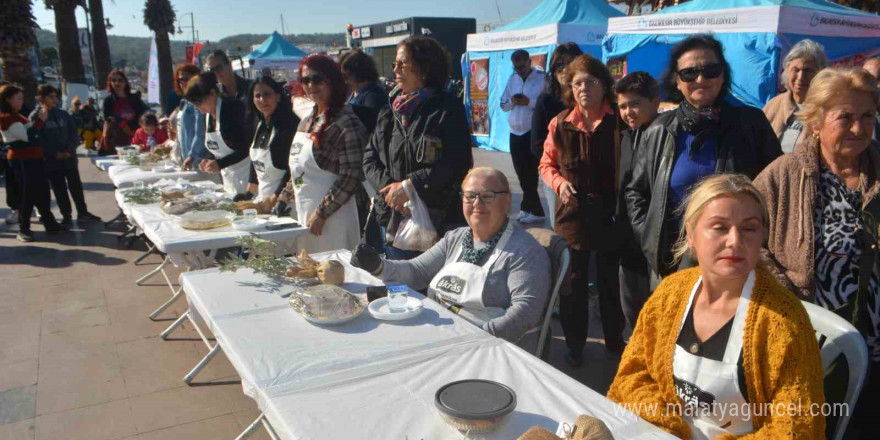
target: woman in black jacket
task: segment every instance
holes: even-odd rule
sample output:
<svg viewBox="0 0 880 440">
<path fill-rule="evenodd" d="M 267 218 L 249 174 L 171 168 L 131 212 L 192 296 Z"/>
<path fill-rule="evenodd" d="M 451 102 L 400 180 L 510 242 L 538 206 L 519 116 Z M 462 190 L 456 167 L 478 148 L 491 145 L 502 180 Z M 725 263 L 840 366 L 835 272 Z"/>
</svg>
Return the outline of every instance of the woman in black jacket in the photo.
<svg viewBox="0 0 880 440">
<path fill-rule="evenodd" d="M 252 162 L 250 183 L 257 184 L 256 201 L 264 203 L 266 211 L 275 205 L 278 197 L 290 179 L 288 163 L 292 141 L 300 121 L 293 111 L 281 85 L 270 77 L 264 76 L 255 80 L 250 91 L 255 112 L 258 118 L 258 123 L 249 154 Z"/>
<path fill-rule="evenodd" d="M 460 183 L 473 163 L 470 133 L 463 102 L 442 90 L 449 79 L 450 64 L 448 52 L 435 40 L 429 37 L 412 36 L 398 44 L 396 61 L 392 65 L 396 76 L 397 88 L 391 93 L 392 106 L 382 110 L 379 115 L 376 129 L 368 142 L 364 156 L 364 169 L 367 179 L 379 192 L 373 207 L 380 225 L 386 228 L 386 254 L 389 259 L 409 259 L 421 253 L 396 249 L 391 244 L 403 217 L 409 210 L 405 205 L 409 200 L 403 184 L 411 185 L 427 207 L 434 227 L 440 236 L 452 225 L 464 224 L 464 219 L 458 194 Z"/>
<path fill-rule="evenodd" d="M 663 277 L 691 264 L 686 259 L 679 265 L 673 263 L 672 248 L 679 230 L 680 216 L 677 211 L 689 188 L 707 175 L 723 173 L 741 173 L 753 178 L 766 166 L 782 153 L 778 139 L 761 110 L 751 107 L 735 107 L 724 100 L 730 88 L 731 72 L 718 41 L 707 35 L 696 35 L 683 40 L 671 50 L 669 67 L 661 80 L 667 100 L 680 103 L 679 109 L 661 114 L 639 138 L 632 178 L 626 188 L 626 203 L 634 234 L 639 237 L 642 250 L 655 273 Z"/>
<path fill-rule="evenodd" d="M 138 128 L 141 115 L 149 110 L 141 98 L 140 93 L 132 93 L 128 79 L 124 73 L 118 70 L 113 70 L 108 76 L 107 89 L 110 94 L 103 100 L 102 109 L 104 121 L 103 130 L 103 141 L 98 155 L 114 155 L 116 146 L 127 146 L 131 144 L 131 137 Z"/>
</svg>

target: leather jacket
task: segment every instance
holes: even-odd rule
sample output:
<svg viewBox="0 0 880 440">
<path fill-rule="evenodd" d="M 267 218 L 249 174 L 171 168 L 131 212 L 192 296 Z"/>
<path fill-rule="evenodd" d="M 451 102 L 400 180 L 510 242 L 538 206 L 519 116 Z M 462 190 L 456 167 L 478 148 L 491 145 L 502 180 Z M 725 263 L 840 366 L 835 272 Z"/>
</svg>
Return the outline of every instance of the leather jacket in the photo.
<svg viewBox="0 0 880 440">
<path fill-rule="evenodd" d="M 672 249 L 678 237 L 678 231 L 674 230 L 678 222 L 674 212 L 677 207 L 669 206 L 669 185 L 676 155 L 677 140 L 683 129 L 676 117 L 677 111 L 668 111 L 658 116 L 639 138 L 631 179 L 625 189 L 626 204 L 634 235 L 639 238 L 642 251 L 655 273 L 665 276 L 679 269 L 672 261 Z M 716 173 L 742 173 L 753 179 L 765 167 L 782 154 L 778 138 L 761 110 L 751 107 L 738 107 L 722 101 L 717 137 Z"/>
</svg>

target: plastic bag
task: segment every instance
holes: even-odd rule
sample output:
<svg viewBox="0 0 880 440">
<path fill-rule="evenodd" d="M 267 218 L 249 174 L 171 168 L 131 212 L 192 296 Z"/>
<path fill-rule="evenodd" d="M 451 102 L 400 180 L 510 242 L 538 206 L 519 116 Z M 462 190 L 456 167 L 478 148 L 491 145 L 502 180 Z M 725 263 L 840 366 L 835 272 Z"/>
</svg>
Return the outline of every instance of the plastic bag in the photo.
<svg viewBox="0 0 880 440">
<path fill-rule="evenodd" d="M 425 252 L 437 242 L 437 233 L 430 218 L 427 207 L 420 198 L 415 190 L 408 181 L 404 181 L 403 186 L 410 200 L 410 215 L 405 216 L 400 224 L 392 244 L 396 249 Z"/>
</svg>

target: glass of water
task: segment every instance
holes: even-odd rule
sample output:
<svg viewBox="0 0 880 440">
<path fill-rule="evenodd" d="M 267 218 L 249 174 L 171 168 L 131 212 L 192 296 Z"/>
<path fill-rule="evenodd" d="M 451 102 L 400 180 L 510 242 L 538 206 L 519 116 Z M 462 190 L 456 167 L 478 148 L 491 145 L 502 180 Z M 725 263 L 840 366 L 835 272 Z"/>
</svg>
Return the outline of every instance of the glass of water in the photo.
<svg viewBox="0 0 880 440">
<path fill-rule="evenodd" d="M 408 289 L 406 285 L 392 285 L 388 287 L 388 302 L 390 311 L 393 313 L 405 312 L 407 310 L 408 294 Z"/>
</svg>

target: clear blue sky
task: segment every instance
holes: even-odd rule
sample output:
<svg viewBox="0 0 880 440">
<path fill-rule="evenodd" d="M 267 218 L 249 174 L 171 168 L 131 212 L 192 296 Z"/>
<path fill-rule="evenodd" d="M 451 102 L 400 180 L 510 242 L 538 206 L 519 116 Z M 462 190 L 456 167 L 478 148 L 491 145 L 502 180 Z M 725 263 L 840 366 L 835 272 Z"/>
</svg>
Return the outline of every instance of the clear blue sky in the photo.
<svg viewBox="0 0 880 440">
<path fill-rule="evenodd" d="M 499 21 L 499 14 L 496 8 L 496 0 L 170 0 L 183 24 L 189 26 L 189 16 L 180 16 L 194 11 L 195 25 L 201 40 L 217 40 L 230 35 L 246 33 L 269 33 L 276 30 L 281 31 L 279 14 L 283 14 L 288 33 L 342 32 L 348 23 L 364 25 L 414 16 L 442 16 L 476 18 L 479 23 Z M 114 26 L 109 35 L 149 36 L 150 32 L 143 22 L 143 0 L 104 0 L 104 13 Z M 502 21 L 508 22 L 521 17 L 537 5 L 542 0 L 497 0 Z M 34 13 L 40 26 L 54 32 L 54 13 L 45 9 L 43 0 L 34 0 Z M 85 28 L 84 12 L 79 7 L 77 22 L 79 27 Z M 174 35 L 174 39 L 190 40 L 190 29 L 184 29 L 184 35 Z"/>
</svg>

